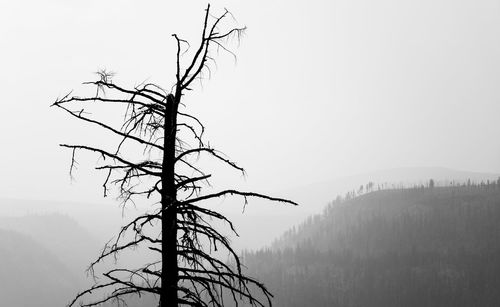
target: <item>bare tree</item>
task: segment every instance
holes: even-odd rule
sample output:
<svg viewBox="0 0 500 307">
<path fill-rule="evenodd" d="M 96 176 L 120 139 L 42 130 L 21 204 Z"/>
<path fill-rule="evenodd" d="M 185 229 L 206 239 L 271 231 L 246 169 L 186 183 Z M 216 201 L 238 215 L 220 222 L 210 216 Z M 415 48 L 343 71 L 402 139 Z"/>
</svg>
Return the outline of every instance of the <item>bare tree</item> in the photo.
<svg viewBox="0 0 500 307">
<path fill-rule="evenodd" d="M 88 97 L 74 96 L 70 93 L 53 104 L 75 118 L 105 130 L 113 136 L 116 142 L 111 149 L 79 144 L 59 144 L 72 151 L 70 175 L 77 164 L 75 155 L 79 151 L 92 152 L 102 157 L 96 169 L 106 171 L 106 176 L 103 184 L 104 196 L 108 195 L 110 186 L 117 185 L 119 197 L 124 205 L 138 200 L 156 202 L 156 209 L 140 215 L 122 227 L 114 240 L 107 243 L 102 252 L 90 266 L 89 271 L 95 276 L 94 267 L 108 258 L 115 258 L 123 251 L 134 248 L 143 248 L 157 254 L 158 261 L 146 263 L 138 268 L 114 268 L 103 273 L 93 286 L 78 294 L 68 306 L 72 306 L 83 300 L 82 306 L 96 306 L 105 302 L 123 302 L 131 295 L 153 294 L 159 298 L 159 306 L 224 306 L 224 297 L 230 297 L 238 306 L 238 301 L 243 300 L 254 306 L 271 305 L 271 294 L 262 283 L 244 275 L 239 257 L 231 246 L 228 238 L 212 226 L 214 221 L 223 221 L 236 233 L 232 223 L 223 215 L 206 206 L 206 201 L 231 195 L 243 197 L 245 204 L 252 197 L 296 205 L 293 201 L 261 194 L 230 189 L 211 193 L 204 193 L 211 175 L 200 168 L 196 162 L 199 155 L 207 155 L 244 174 L 244 169 L 205 142 L 203 134 L 205 128 L 199 119 L 180 110 L 186 106 L 181 103 L 184 93 L 190 89 L 194 82 L 210 72 L 210 63 L 214 62 L 213 53 L 222 50 L 234 55 L 227 47 L 228 39 L 239 39 L 245 28 L 235 28 L 223 29 L 223 22 L 231 16 L 227 10 L 217 17 L 211 14 L 209 5 L 204 16 L 201 39 L 185 65 L 183 56 L 191 46 L 186 41 L 173 34 L 177 46 L 175 83 L 169 92 L 156 84 L 144 83 L 132 88 L 126 88 L 113 83 L 112 74 L 102 71 L 98 73 L 98 81 L 84 83 L 96 87 L 96 94 Z M 123 108 L 124 116 L 118 127 L 108 121 L 91 117 L 87 109 L 106 104 Z M 231 260 L 224 261 L 213 255 L 213 251 L 221 247 L 228 251 Z M 102 295 L 97 300 L 95 293 Z M 253 290 L 261 291 L 258 296 Z"/>
</svg>

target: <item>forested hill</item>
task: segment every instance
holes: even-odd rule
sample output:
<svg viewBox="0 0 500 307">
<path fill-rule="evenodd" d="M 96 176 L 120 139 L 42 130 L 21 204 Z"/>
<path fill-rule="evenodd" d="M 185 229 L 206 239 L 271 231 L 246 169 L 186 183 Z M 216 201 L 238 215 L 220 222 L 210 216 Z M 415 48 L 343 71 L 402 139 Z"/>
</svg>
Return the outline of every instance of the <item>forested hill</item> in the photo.
<svg viewBox="0 0 500 307">
<path fill-rule="evenodd" d="M 487 184 L 438 187 L 424 187 L 375 191 L 355 197 L 340 198 L 328 205 L 322 214 L 309 218 L 302 224 L 283 235 L 271 248 L 245 254 L 245 262 L 254 276 L 265 282 L 276 296 L 275 305 L 282 306 L 500 306 L 500 212 L 500 184 Z"/>
</svg>

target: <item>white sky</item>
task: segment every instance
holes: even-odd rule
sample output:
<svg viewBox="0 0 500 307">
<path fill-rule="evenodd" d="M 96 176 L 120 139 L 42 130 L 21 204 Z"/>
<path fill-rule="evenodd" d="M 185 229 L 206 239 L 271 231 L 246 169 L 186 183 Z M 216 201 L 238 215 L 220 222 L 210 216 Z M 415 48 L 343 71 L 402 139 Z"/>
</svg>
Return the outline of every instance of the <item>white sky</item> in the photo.
<svg viewBox="0 0 500 307">
<path fill-rule="evenodd" d="M 380 0 L 347 0 L 311 1 L 220 1 L 211 3 L 214 11 L 227 7 L 248 31 L 237 50 L 238 60 L 236 66 L 229 55 L 221 53 L 214 75 L 186 97 L 188 108 L 206 123 L 211 144 L 222 150 L 247 169 L 249 176 L 242 184 L 258 190 L 278 190 L 372 170 L 411 166 L 439 166 L 475 171 L 500 172 L 500 1 L 476 0 Z M 78 93 L 84 92 L 81 82 L 94 79 L 92 72 L 103 67 L 119 73 L 115 81 L 133 85 L 146 79 L 170 87 L 174 76 L 174 42 L 170 35 L 176 33 L 192 41 L 199 36 L 205 2 L 192 0 L 190 5 L 181 7 L 173 1 L 131 0 L 70 1 L 0 0 L 0 87 L 2 107 L 0 113 L 0 196 L 7 197 L 97 201 L 100 197 L 101 174 L 97 180 L 86 171 L 94 165 L 95 159 L 83 157 L 76 183 L 71 185 L 67 173 L 71 153 L 58 147 L 58 143 L 87 139 L 105 141 L 101 135 L 76 123 L 57 110 L 47 107 L 58 97 L 73 89 Z M 223 181 L 239 186 L 238 174 Z"/>
</svg>

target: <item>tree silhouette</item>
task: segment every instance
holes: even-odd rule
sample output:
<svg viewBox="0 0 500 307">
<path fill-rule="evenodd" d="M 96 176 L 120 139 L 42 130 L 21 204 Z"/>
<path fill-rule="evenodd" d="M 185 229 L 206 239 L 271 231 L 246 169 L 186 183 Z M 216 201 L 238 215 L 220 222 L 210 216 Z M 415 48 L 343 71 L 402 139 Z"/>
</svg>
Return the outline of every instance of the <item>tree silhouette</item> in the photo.
<svg viewBox="0 0 500 307">
<path fill-rule="evenodd" d="M 186 107 L 181 102 L 183 95 L 191 89 L 192 83 L 211 71 L 209 63 L 215 62 L 211 52 L 222 50 L 234 55 L 226 45 L 230 39 L 239 39 L 245 28 L 232 27 L 227 30 L 221 29 L 224 20 L 231 16 L 227 10 L 214 18 L 208 4 L 204 17 L 201 39 L 185 66 L 183 56 L 189 49 L 190 43 L 173 34 L 177 46 L 175 82 L 170 92 L 155 84 L 143 83 L 132 88 L 125 88 L 113 83 L 112 74 L 100 70 L 98 81 L 85 83 L 96 87 L 96 95 L 85 97 L 67 95 L 53 104 L 73 117 L 105 130 L 114 136 L 116 143 L 112 150 L 82 144 L 59 144 L 72 150 L 70 175 L 77 164 L 75 154 L 79 151 L 89 151 L 102 157 L 96 169 L 105 171 L 107 175 L 103 184 L 104 196 L 108 196 L 110 185 L 117 185 L 119 197 L 124 205 L 139 200 L 155 201 L 156 209 L 140 215 L 122 227 L 116 238 L 105 246 L 102 252 L 90 266 L 89 271 L 95 276 L 94 267 L 108 258 L 115 258 L 123 251 L 133 248 L 143 248 L 157 255 L 158 261 L 146 263 L 138 268 L 114 268 L 103 273 L 103 277 L 92 286 L 75 296 L 69 307 L 84 299 L 82 306 L 96 306 L 105 302 L 123 302 L 131 295 L 153 294 L 159 298 L 159 306 L 224 306 L 224 297 L 230 297 L 237 305 L 239 300 L 247 301 L 253 306 L 271 305 L 271 294 L 262 283 L 243 274 L 240 258 L 232 248 L 227 237 L 212 226 L 214 221 L 223 221 L 236 233 L 232 223 L 223 215 L 203 205 L 209 200 L 233 195 L 243 197 L 245 202 L 252 197 L 296 205 L 293 201 L 261 194 L 230 189 L 211 193 L 203 193 L 211 175 L 200 168 L 196 162 L 199 155 L 207 155 L 244 174 L 244 169 L 205 142 L 203 135 L 205 128 L 199 119 L 179 109 Z M 123 109 L 124 116 L 118 127 L 104 120 L 92 118 L 85 108 L 110 105 Z M 211 254 L 220 247 L 228 251 L 230 259 L 224 262 Z M 259 290 L 262 294 L 256 295 L 252 290 Z M 94 298 L 99 292 L 103 298 Z"/>
</svg>

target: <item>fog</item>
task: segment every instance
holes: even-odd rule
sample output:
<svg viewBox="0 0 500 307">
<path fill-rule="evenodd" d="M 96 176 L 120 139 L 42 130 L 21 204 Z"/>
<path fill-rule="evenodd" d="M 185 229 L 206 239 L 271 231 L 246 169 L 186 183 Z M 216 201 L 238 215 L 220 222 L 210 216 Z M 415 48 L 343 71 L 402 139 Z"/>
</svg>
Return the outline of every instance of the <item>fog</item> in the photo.
<svg viewBox="0 0 500 307">
<path fill-rule="evenodd" d="M 226 8 L 233 14 L 235 23 L 248 28 L 241 40 L 231 48 L 237 58 L 221 50 L 216 56 L 217 65 L 210 76 L 195 85 L 184 99 L 186 109 L 205 123 L 207 141 L 246 169 L 247 176 L 222 169 L 220 165 L 202 161 L 203 165 L 214 170 L 214 188 L 239 188 L 297 200 L 299 207 L 252 201 L 245 207 L 242 199 L 228 199 L 212 204 L 234 220 L 241 237 L 232 239 L 237 251 L 268 246 L 285 231 L 311 215 L 321 213 L 330 201 L 369 182 L 394 187 L 424 185 L 432 178 L 443 186 L 455 182 L 496 180 L 500 172 L 500 122 L 497 117 L 500 112 L 500 2 L 491 0 L 378 1 L 360 0 L 315 1 L 213 1 L 212 8 L 219 12 Z M 57 231 L 39 237 L 36 230 L 15 225 L 25 220 L 11 220 L 40 217 L 41 229 L 46 228 L 42 217 L 53 216 L 72 222 L 95 252 L 112 236 L 123 222 L 153 204 L 148 199 L 124 210 L 113 196 L 103 198 L 102 185 L 106 174 L 95 170 L 98 157 L 88 154 L 77 155 L 79 164 L 72 180 L 69 175 L 71 152 L 59 147 L 59 143 L 107 144 L 107 136 L 48 106 L 72 90 L 79 94 L 93 92 L 82 82 L 95 80 L 95 71 L 105 68 L 116 73 L 115 82 L 132 86 L 146 80 L 170 89 L 175 80 L 175 41 L 170 34 L 176 33 L 193 43 L 199 36 L 206 3 L 176 4 L 164 1 L 101 1 L 0 1 L 0 84 L 3 101 L 0 124 L 0 221 L 0 228 L 35 241 L 50 253 L 61 253 L 50 241 Z M 59 255 L 60 260 L 75 277 L 72 259 Z M 107 110 L 101 116 L 117 116 Z M 86 267 L 77 259 L 80 272 Z"/>
</svg>

